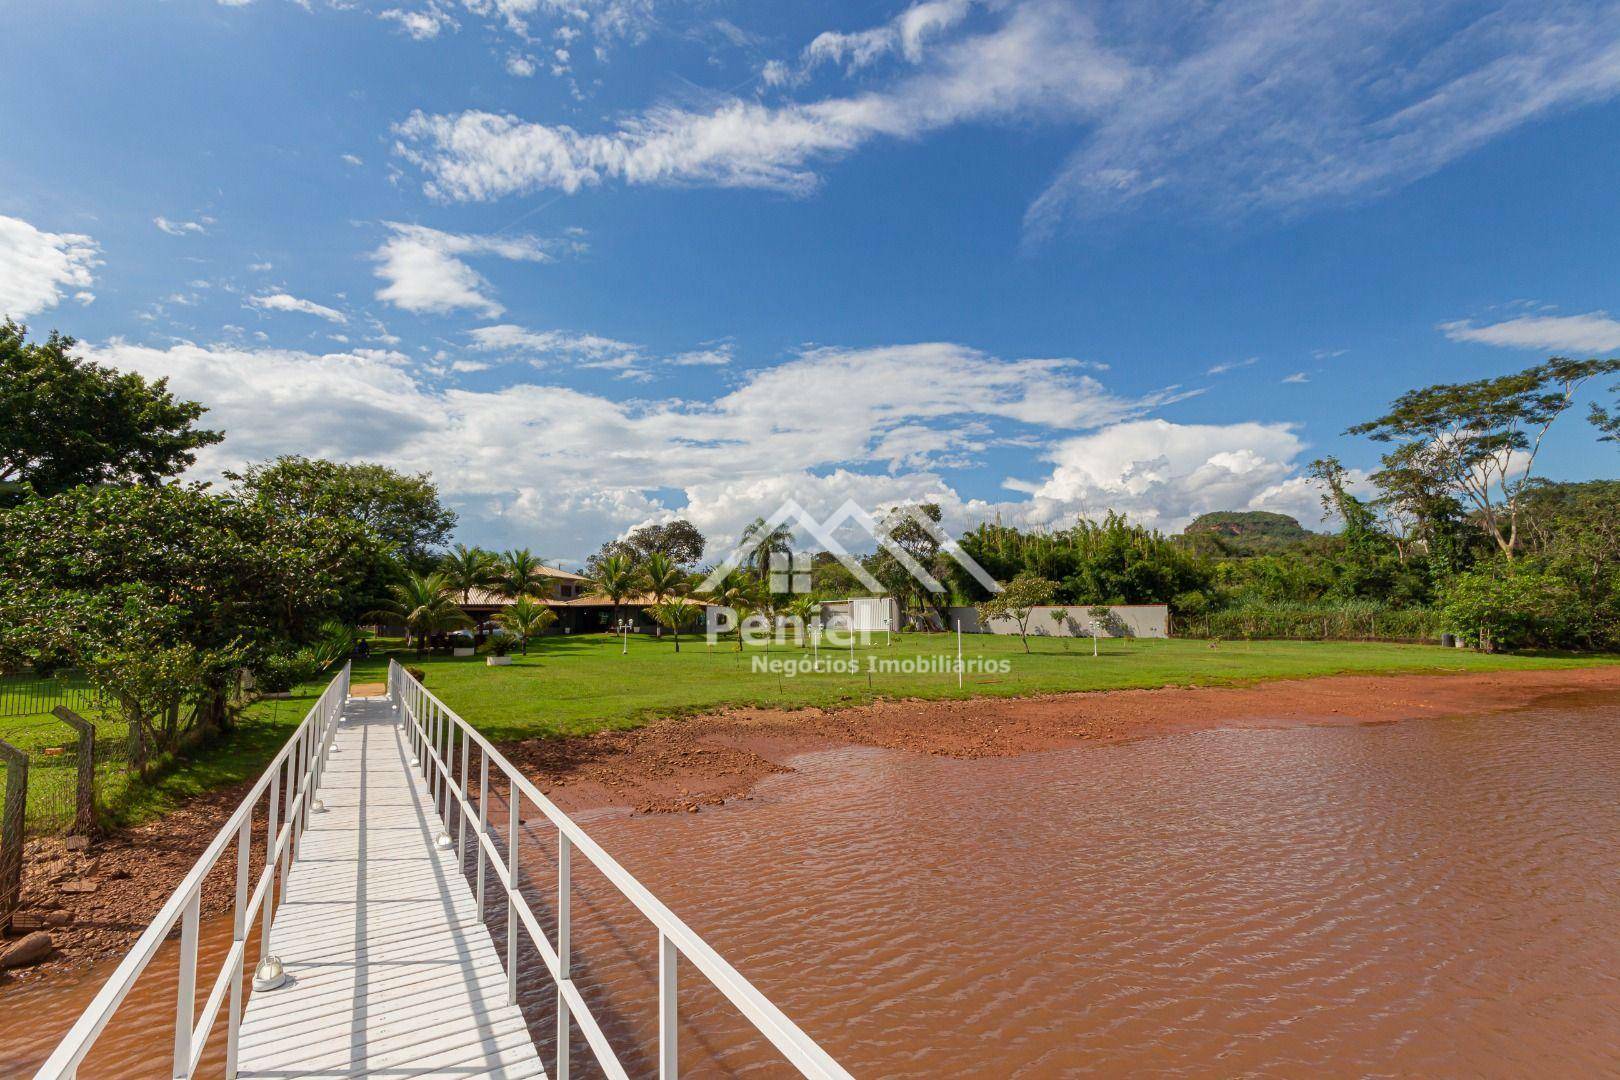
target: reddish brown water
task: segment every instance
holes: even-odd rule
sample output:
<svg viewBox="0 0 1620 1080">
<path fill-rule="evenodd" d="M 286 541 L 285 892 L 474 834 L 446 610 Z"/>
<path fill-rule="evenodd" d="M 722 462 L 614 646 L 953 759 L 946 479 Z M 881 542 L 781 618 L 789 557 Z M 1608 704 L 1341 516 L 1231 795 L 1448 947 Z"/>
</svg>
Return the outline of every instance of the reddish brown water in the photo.
<svg viewBox="0 0 1620 1080">
<path fill-rule="evenodd" d="M 1620 1069 L 1620 707 L 1573 700 L 1567 706 L 1478 721 L 1419 721 L 1374 727 L 1212 732 L 998 760 L 960 761 L 858 747 L 806 756 L 795 773 L 766 780 L 752 799 L 691 816 L 591 816 L 590 831 L 858 1077 L 1124 1075 L 1600 1075 Z M 598 880 L 578 870 L 576 975 L 633 1075 L 649 1075 L 656 934 Z M 783 1075 L 787 1072 L 689 966 L 682 969 L 682 1066 L 692 1076 Z M 89 993 L 60 983 L 51 988 L 0 990 L 0 1071 L 19 1071 Z M 121 1019 L 119 1064 L 86 1075 L 160 1075 L 173 1003 L 166 994 Z M 524 970 L 525 1000 L 541 1042 L 549 1044 L 550 989 L 533 964 Z M 576 1052 L 577 1075 L 595 1075 Z"/>
</svg>

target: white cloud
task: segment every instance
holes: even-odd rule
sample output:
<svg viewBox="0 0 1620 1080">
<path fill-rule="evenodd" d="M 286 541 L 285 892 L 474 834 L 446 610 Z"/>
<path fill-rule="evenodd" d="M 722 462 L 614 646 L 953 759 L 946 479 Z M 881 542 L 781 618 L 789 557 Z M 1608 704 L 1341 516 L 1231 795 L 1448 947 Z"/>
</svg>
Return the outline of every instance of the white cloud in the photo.
<svg viewBox="0 0 1620 1080">
<path fill-rule="evenodd" d="M 387 222 L 392 235 L 372 254 L 378 265 L 376 275 L 388 283 L 376 293 L 377 298 L 414 313 L 444 313 L 467 308 L 488 317 L 498 316 L 505 309 L 489 294 L 490 284 L 465 262 L 462 257 L 488 255 L 509 260 L 543 262 L 552 260 L 548 243 L 531 236 L 513 236 L 452 234 L 417 225 Z"/>
<path fill-rule="evenodd" d="M 268 311 L 309 314 L 336 323 L 347 323 L 347 316 L 342 312 L 327 306 L 283 292 L 274 292 L 249 297 L 245 302 L 246 306 Z"/>
<path fill-rule="evenodd" d="M 1284 377 L 1281 381 L 1285 384 L 1304 384 L 1309 382 L 1309 376 L 1304 372 L 1295 372 Z"/>
<path fill-rule="evenodd" d="M 1258 357 L 1250 357 L 1242 360 L 1218 363 L 1207 369 L 1206 374 L 1210 376 L 1215 376 L 1253 365 L 1257 362 Z"/>
<path fill-rule="evenodd" d="M 708 344 L 701 348 L 680 353 L 670 358 L 670 364 L 677 366 L 727 366 L 734 360 L 734 346 L 729 342 L 717 342 Z"/>
<path fill-rule="evenodd" d="M 791 64 L 777 59 L 763 64 L 761 83 L 777 91 L 803 84 L 823 64 L 858 73 L 871 84 L 846 94 L 774 103 L 722 93 L 705 104 L 657 103 L 605 130 L 592 132 L 496 112 L 414 113 L 395 127 L 397 153 L 421 169 L 428 194 L 451 200 L 485 200 L 543 188 L 572 192 L 603 183 L 729 186 L 807 194 L 829 163 L 879 141 L 915 138 L 962 123 L 1042 124 L 1075 130 L 1076 150 L 1025 214 L 1026 231 L 1040 237 L 1077 218 L 1123 213 L 1151 199 L 1221 220 L 1256 212 L 1291 213 L 1327 203 L 1370 198 L 1420 179 L 1516 128 L 1620 93 L 1620 6 L 1597 0 L 1500 0 L 1484 11 L 1471 0 L 1373 0 L 1349 5 L 1317 0 L 1228 0 L 1219 4 L 1078 5 L 1060 0 L 1011 0 L 973 5 L 967 0 L 922 0 L 875 27 L 820 33 Z M 540 11 L 554 12 L 563 0 L 485 0 L 480 7 L 521 19 Z"/>
<path fill-rule="evenodd" d="M 808 68 L 822 63 L 845 64 L 851 71 L 863 68 L 888 55 L 898 53 L 911 63 L 921 62 L 924 42 L 961 22 L 969 12 L 970 0 L 926 0 L 910 6 L 888 23 L 866 30 L 849 33 L 830 31 L 818 35 L 804 51 L 804 63 Z"/>
<path fill-rule="evenodd" d="M 1316 0 L 1234 0 L 1216 5 L 1181 5 L 1166 19 L 1141 18 L 1133 7 L 1122 11 L 1108 38 L 1142 73 L 1094 128 L 1054 183 L 1031 207 L 1025 222 L 1037 233 L 1055 228 L 1065 217 L 1110 214 L 1154 195 L 1223 217 L 1259 210 L 1288 211 L 1326 202 L 1374 196 L 1424 177 L 1508 131 L 1561 110 L 1610 98 L 1620 89 L 1620 7 L 1580 0 L 1504 0 L 1485 11 L 1465 0 L 1415 4 L 1402 0 L 1371 0 L 1349 5 Z"/>
<path fill-rule="evenodd" d="M 1047 456 L 1056 466 L 1046 481 L 1008 486 L 1030 493 L 1033 501 L 1024 516 L 1032 522 L 1069 520 L 1076 514 L 1099 516 L 1107 509 L 1122 511 L 1146 525 L 1176 531 L 1197 515 L 1216 510 L 1276 509 L 1296 516 L 1309 512 L 1316 496 L 1295 482 L 1296 461 L 1305 447 L 1292 425 L 1249 422 L 1222 425 L 1178 424 L 1158 419 L 1129 421 L 1058 443 Z"/>
<path fill-rule="evenodd" d="M 451 15 L 436 4 L 430 4 L 424 8 L 416 10 L 392 9 L 385 10 L 378 14 L 379 19 L 396 23 L 401 31 L 417 41 L 427 41 L 438 37 L 444 29 L 457 30 L 460 26 Z"/>
<path fill-rule="evenodd" d="M 510 323 L 474 329 L 468 333 L 473 341 L 473 348 L 479 351 L 520 354 L 533 361 L 543 362 L 552 359 L 568 360 L 582 367 L 624 369 L 639 364 L 644 357 L 640 346 L 597 335 L 556 330 L 532 331 Z"/>
<path fill-rule="evenodd" d="M 153 224 L 163 232 L 172 236 L 198 235 L 207 233 L 207 225 L 212 223 L 212 219 L 205 217 L 197 221 L 175 221 L 162 216 L 158 216 L 153 218 Z"/>
<path fill-rule="evenodd" d="M 537 71 L 537 66 L 533 57 L 519 53 L 511 53 L 505 61 L 505 70 L 515 77 L 528 78 L 534 76 Z"/>
<path fill-rule="evenodd" d="M 88 291 L 93 282 L 93 269 L 101 264 L 98 245 L 90 236 L 75 234 L 45 232 L 18 218 L 0 215 L 0 317 L 8 316 L 21 319 L 55 306 L 69 290 L 82 303 L 92 302 L 95 296 Z"/>
<path fill-rule="evenodd" d="M 1128 68 L 1097 46 L 1090 20 L 1060 0 L 1031 0 L 1010 10 L 995 30 L 938 46 L 932 63 L 883 91 L 775 107 L 727 96 L 705 111 L 661 105 L 626 121 L 610 134 L 583 134 L 568 126 L 539 124 L 480 110 L 439 116 L 418 111 L 395 127 L 397 152 L 426 172 L 425 190 L 435 198 L 483 200 L 540 188 L 574 191 L 612 179 L 632 184 L 707 184 L 806 193 L 818 183 L 814 165 L 846 154 L 876 138 L 910 138 L 963 121 L 1085 115 L 1116 99 L 1128 78 Z"/>
<path fill-rule="evenodd" d="M 1102 424 L 1129 435 L 1152 400 L 1114 396 L 1073 363 L 1060 360 L 1002 360 L 959 345 L 939 343 L 864 349 L 813 349 L 771 368 L 746 372 L 737 388 L 705 401 L 617 400 L 558 386 L 519 384 L 496 390 L 469 390 L 432 384 L 399 352 L 354 349 L 328 354 L 264 348 L 182 345 L 162 350 L 117 342 L 88 350 L 91 358 L 152 376 L 169 376 L 176 392 L 210 406 L 209 422 L 227 431 L 227 441 L 202 453 L 200 477 L 283 452 L 379 460 L 408 470 L 432 470 L 449 498 L 462 509 L 473 540 L 521 541 L 559 554 L 584 555 L 607 537 L 660 514 L 687 513 L 720 539 L 790 493 L 819 513 L 853 496 L 866 503 L 935 496 L 949 504 L 956 524 L 997 510 L 957 498 L 939 471 L 975 462 L 997 428 L 1010 426 L 1051 438 Z M 1008 515 L 1055 517 L 1102 505 L 1085 497 L 1105 491 L 1165 521 L 1196 495 L 1201 480 L 1253 503 L 1262 483 L 1285 481 L 1288 470 L 1274 467 L 1298 441 L 1269 425 L 1198 429 L 1205 474 L 1179 479 L 1159 502 L 1138 485 L 1146 471 L 1136 459 L 1168 454 L 1188 473 L 1192 456 L 1171 425 L 1127 446 L 1121 437 L 1095 453 L 1071 438 L 1056 443 L 1058 468 L 1039 501 L 1006 504 Z M 564 342 L 588 355 L 612 356 L 614 342 Z M 1075 460 L 1098 471 L 1084 491 L 1068 476 Z M 1241 458 L 1243 445 L 1258 439 L 1255 465 Z"/>
<path fill-rule="evenodd" d="M 1530 350 L 1577 353 L 1599 353 L 1620 350 L 1620 322 L 1612 318 L 1603 310 L 1584 314 L 1565 316 L 1524 316 L 1492 324 L 1477 326 L 1466 320 L 1441 323 L 1438 328 L 1451 340 Z"/>
<path fill-rule="evenodd" d="M 345 153 L 340 156 L 340 160 L 346 164 L 355 167 L 363 166 L 363 159 L 357 155 L 350 153 Z"/>
</svg>

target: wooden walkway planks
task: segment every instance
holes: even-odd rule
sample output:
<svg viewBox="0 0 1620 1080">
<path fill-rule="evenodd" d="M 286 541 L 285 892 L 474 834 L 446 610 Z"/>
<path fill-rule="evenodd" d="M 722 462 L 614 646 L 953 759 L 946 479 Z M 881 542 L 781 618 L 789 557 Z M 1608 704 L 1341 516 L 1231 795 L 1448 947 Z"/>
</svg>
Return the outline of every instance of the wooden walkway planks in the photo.
<svg viewBox="0 0 1620 1080">
<path fill-rule="evenodd" d="M 440 823 L 418 774 L 410 768 L 405 733 L 386 699 L 349 699 L 319 793 L 326 806 L 305 832 L 271 931 L 271 951 L 281 957 L 291 979 L 282 987 L 250 996 L 241 1027 L 239 1073 L 242 1078 L 351 1077 L 543 1078 L 545 1073 L 517 1006 L 507 1004 L 507 976 L 452 852 L 433 847 Z"/>
</svg>

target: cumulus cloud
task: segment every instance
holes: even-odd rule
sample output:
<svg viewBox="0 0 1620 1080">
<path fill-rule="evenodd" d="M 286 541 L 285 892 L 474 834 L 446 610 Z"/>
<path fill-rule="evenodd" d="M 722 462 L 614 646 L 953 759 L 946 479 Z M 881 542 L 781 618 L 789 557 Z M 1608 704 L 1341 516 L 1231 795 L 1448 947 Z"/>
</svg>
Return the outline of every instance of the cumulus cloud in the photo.
<svg viewBox="0 0 1620 1080">
<path fill-rule="evenodd" d="M 1262 485 L 1285 479 L 1288 444 L 1263 424 L 1253 463 L 1241 455 L 1254 433 L 1246 428 L 1199 429 L 1206 468 L 1197 478 L 1172 424 L 1130 450 L 1113 440 L 1110 459 L 1090 457 L 1074 436 L 1097 425 L 1128 433 L 1157 398 L 1125 398 L 1110 392 L 1074 363 L 1057 360 L 1004 360 L 952 343 L 806 351 L 773 367 L 748 371 L 735 388 L 705 401 L 621 400 L 558 386 L 522 383 L 485 391 L 443 386 L 397 351 L 353 349 L 329 354 L 225 345 L 152 348 L 117 341 L 88 350 L 95 360 L 171 380 L 177 393 L 202 400 L 229 438 L 199 459 L 198 474 L 209 478 L 251 460 L 295 451 L 342 459 L 368 458 L 411 470 L 432 470 L 479 540 L 523 541 L 560 554 L 585 554 L 605 537 L 662 514 L 686 513 L 720 539 L 791 494 L 819 514 L 852 497 L 866 504 L 927 497 L 943 500 L 957 524 L 1002 509 L 958 498 L 944 472 L 975 463 L 1000 429 L 1032 432 L 1058 465 L 1039 499 L 1007 504 L 1006 515 L 1056 520 L 1085 509 L 1100 513 L 1099 493 L 1117 494 L 1135 510 L 1155 504 L 1141 487 L 1149 467 L 1136 461 L 1167 453 L 1177 463 L 1156 521 L 1172 519 L 1205 481 L 1252 503 Z M 611 345 L 547 338 L 545 344 L 610 356 Z M 1077 460 L 1096 470 L 1082 486 L 1069 475 Z"/>
<path fill-rule="evenodd" d="M 1525 316 L 1486 325 L 1476 325 L 1467 320 L 1440 323 L 1439 328 L 1450 340 L 1529 350 L 1575 353 L 1602 353 L 1620 350 L 1620 323 L 1603 310 L 1584 314 L 1564 316 Z"/>
<path fill-rule="evenodd" d="M 438 5 L 429 3 L 425 8 L 413 10 L 390 9 L 380 12 L 378 18 L 395 23 L 401 31 L 417 41 L 427 41 L 438 37 L 445 29 L 456 30 L 460 26 L 450 14 Z"/>
<path fill-rule="evenodd" d="M 71 293 L 84 304 L 92 301 L 93 269 L 101 264 L 98 245 L 91 237 L 78 234 L 46 232 L 21 219 L 0 215 L 0 317 L 25 318 L 59 304 L 65 293 Z"/>
<path fill-rule="evenodd" d="M 392 234 L 372 255 L 378 264 L 376 275 L 388 283 L 376 293 L 377 298 L 409 311 L 420 313 L 445 313 L 461 309 L 472 310 L 488 318 L 500 315 L 505 309 L 491 296 L 489 283 L 462 259 L 472 256 L 486 255 L 509 260 L 538 262 L 551 261 L 550 244 L 532 236 L 473 235 L 449 233 L 417 225 L 385 222 Z"/>
<path fill-rule="evenodd" d="M 249 297 L 245 302 L 246 306 L 268 311 L 309 314 L 336 323 L 347 323 L 347 316 L 342 312 L 327 306 L 283 292 L 273 292 Z"/>
<path fill-rule="evenodd" d="M 1316 497 L 1294 475 L 1304 444 L 1292 425 L 1254 422 L 1219 425 L 1177 424 L 1161 419 L 1128 421 L 1057 443 L 1046 457 L 1055 465 L 1050 476 L 1039 482 L 1008 485 L 1029 494 L 1033 502 L 1025 516 L 1033 520 L 1071 518 L 1075 513 L 1097 516 L 1109 508 L 1128 513 L 1133 519 L 1161 529 L 1178 530 L 1199 514 L 1219 510 L 1276 510 L 1298 516 L 1309 513 Z"/>
<path fill-rule="evenodd" d="M 1129 69 L 1097 45 L 1090 20 L 1070 5 L 1054 0 L 1031 0 L 1010 10 L 996 30 L 940 45 L 933 63 L 882 91 L 777 107 L 726 96 L 704 111 L 663 105 L 626 120 L 613 133 L 585 134 L 567 126 L 524 121 L 515 116 L 474 110 L 453 114 L 414 113 L 395 127 L 397 152 L 426 173 L 425 190 L 434 197 L 466 201 L 490 199 L 545 187 L 571 192 L 612 179 L 631 184 L 706 184 L 807 193 L 817 184 L 816 164 L 842 156 L 876 138 L 911 138 L 961 121 L 1083 115 L 1115 99 L 1125 84 Z"/>
</svg>

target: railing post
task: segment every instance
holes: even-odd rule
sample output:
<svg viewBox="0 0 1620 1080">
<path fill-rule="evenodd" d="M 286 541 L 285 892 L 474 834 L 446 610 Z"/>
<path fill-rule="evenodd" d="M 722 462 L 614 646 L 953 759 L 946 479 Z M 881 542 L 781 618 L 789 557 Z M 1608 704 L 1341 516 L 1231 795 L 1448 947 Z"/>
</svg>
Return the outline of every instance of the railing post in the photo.
<svg viewBox="0 0 1620 1080">
<path fill-rule="evenodd" d="M 673 941 L 660 930 L 659 937 L 659 1080 L 674 1080 L 678 1075 L 678 1037 L 677 972 L 678 952 Z"/>
<path fill-rule="evenodd" d="M 459 784 L 462 800 L 468 797 L 468 760 L 470 752 L 470 734 L 463 728 L 461 743 Z M 465 807 L 461 800 L 457 800 L 457 840 L 456 849 L 459 869 L 464 874 L 466 818 Z"/>
<path fill-rule="evenodd" d="M 186 1078 L 190 1076 L 193 1027 L 195 1018 L 196 973 L 201 889 L 200 883 L 188 900 L 182 920 L 175 1020 L 173 1077 Z"/>
<path fill-rule="evenodd" d="M 509 809 L 507 914 L 506 928 L 508 991 L 508 1004 L 517 1004 L 517 941 L 518 921 L 516 899 L 520 886 L 519 853 L 519 838 L 521 793 L 509 777 L 508 790 Z"/>
<path fill-rule="evenodd" d="M 233 945 L 240 946 L 236 969 L 231 975 L 228 1003 L 228 1018 L 225 1072 L 226 1080 L 235 1080 L 237 1073 L 238 1044 L 242 1010 L 242 989 L 244 969 L 246 965 L 245 941 L 247 936 L 246 907 L 249 895 L 250 862 L 252 830 L 252 816 L 250 812 L 244 819 L 238 831 L 237 848 L 237 872 L 233 920 Z"/>
<path fill-rule="evenodd" d="M 486 854 L 483 841 L 488 832 L 487 804 L 488 792 L 489 760 L 488 750 L 484 749 L 481 754 L 477 855 L 476 886 L 477 912 L 480 923 L 485 921 L 485 868 Z"/>
<path fill-rule="evenodd" d="M 269 928 L 274 909 L 279 866 L 279 859 L 275 849 L 279 822 L 280 791 L 283 769 L 277 766 L 268 788 L 269 802 L 267 817 L 267 842 L 264 865 L 270 872 L 261 915 L 261 937 L 260 960 L 269 955 Z"/>
<path fill-rule="evenodd" d="M 557 1052 L 556 1073 L 558 1080 L 568 1080 L 569 1072 L 571 1016 L 562 983 L 571 979 L 571 841 L 559 828 L 557 914 L 557 948 L 559 979 L 556 989 L 556 1026 Z"/>
</svg>

